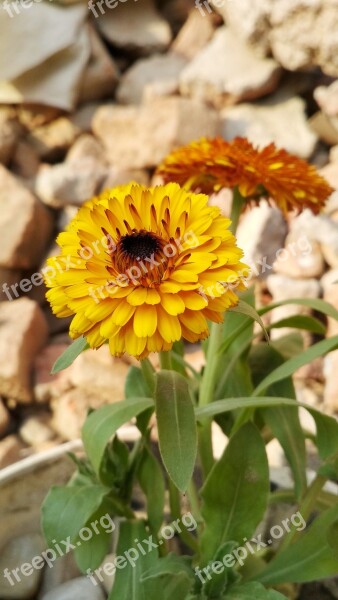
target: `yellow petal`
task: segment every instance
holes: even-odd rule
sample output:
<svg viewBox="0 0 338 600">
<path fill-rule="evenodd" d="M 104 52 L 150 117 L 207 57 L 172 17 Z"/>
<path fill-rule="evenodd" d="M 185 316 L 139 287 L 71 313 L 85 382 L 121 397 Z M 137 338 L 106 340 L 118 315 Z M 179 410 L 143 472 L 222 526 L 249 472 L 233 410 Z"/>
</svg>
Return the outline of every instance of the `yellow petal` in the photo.
<svg viewBox="0 0 338 600">
<path fill-rule="evenodd" d="M 185 308 L 184 302 L 178 294 L 162 294 L 162 298 L 161 305 L 168 314 L 175 316 L 184 312 Z"/>
<path fill-rule="evenodd" d="M 117 325 L 122 326 L 126 324 L 130 319 L 133 315 L 135 310 L 135 307 L 131 306 L 126 302 L 122 300 L 118 306 L 116 308 L 112 316 L 113 322 Z"/>
<path fill-rule="evenodd" d="M 181 337 L 181 327 L 178 318 L 170 315 L 166 312 L 159 306 L 157 309 L 158 311 L 158 328 L 161 335 L 165 341 L 170 342 L 178 341 Z"/>
<path fill-rule="evenodd" d="M 145 305 L 136 308 L 134 318 L 133 326 L 135 334 L 139 337 L 143 337 L 152 336 L 156 330 L 157 324 L 157 311 L 155 306 L 145 304 Z"/>
</svg>

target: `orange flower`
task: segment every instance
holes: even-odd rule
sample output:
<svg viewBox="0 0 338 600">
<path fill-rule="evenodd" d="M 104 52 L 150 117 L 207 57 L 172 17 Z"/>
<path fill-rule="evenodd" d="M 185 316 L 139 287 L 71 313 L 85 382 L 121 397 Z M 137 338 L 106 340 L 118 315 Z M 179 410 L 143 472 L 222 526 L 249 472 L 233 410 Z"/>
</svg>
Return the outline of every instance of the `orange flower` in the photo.
<svg viewBox="0 0 338 600">
<path fill-rule="evenodd" d="M 318 213 L 333 190 L 324 178 L 320 176 L 315 167 L 281 149 L 277 149 L 273 143 L 259 151 L 246 138 L 236 138 L 229 143 L 221 138 L 211 139 L 202 139 L 180 148 L 168 155 L 157 171 L 163 178 L 165 182 L 175 181 L 189 189 L 198 190 L 209 194 L 222 188 L 233 188 L 237 186 L 242 196 L 249 200 L 259 201 L 263 196 L 273 201 L 284 213 L 295 209 L 299 212 L 309 207 L 314 213 Z"/>
</svg>

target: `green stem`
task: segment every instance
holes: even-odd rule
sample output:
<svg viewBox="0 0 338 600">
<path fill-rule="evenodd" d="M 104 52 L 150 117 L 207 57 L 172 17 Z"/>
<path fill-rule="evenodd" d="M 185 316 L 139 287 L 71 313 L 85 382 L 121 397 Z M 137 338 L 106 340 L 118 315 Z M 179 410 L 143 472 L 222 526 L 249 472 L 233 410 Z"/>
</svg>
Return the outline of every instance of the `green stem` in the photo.
<svg viewBox="0 0 338 600">
<path fill-rule="evenodd" d="M 180 529 L 179 535 L 182 541 L 190 548 L 195 552 L 199 552 L 198 543 L 196 539 L 191 533 L 187 531 L 182 523 L 181 514 L 181 505 L 180 492 L 174 484 L 169 477 L 168 481 L 169 491 L 169 502 L 170 506 L 171 514 L 174 520 L 177 521 Z"/>
<path fill-rule="evenodd" d="M 160 365 L 161 369 L 172 370 L 172 367 L 171 352 L 169 351 L 165 352 L 160 352 L 159 355 Z"/>
<path fill-rule="evenodd" d="M 200 510 L 200 502 L 198 494 L 195 483 L 194 484 L 193 478 L 189 483 L 187 491 L 187 495 L 192 513 L 197 523 L 203 523 L 203 519 Z"/>
<path fill-rule="evenodd" d="M 143 375 L 145 381 L 150 394 L 153 398 L 155 386 L 155 371 L 153 367 L 148 358 L 143 358 L 145 359 L 141 360 L 140 365 Z"/>
<path fill-rule="evenodd" d="M 233 197 L 230 218 L 232 222 L 230 228 L 233 234 L 235 235 L 244 204 L 245 204 L 245 200 L 236 186 L 233 190 Z"/>
</svg>

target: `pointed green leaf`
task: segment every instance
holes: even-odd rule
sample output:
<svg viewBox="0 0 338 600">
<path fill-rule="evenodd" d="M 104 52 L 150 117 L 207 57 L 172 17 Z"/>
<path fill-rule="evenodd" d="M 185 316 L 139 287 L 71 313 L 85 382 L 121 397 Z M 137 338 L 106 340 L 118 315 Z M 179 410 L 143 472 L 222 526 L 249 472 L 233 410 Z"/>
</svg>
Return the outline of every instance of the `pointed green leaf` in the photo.
<svg viewBox="0 0 338 600">
<path fill-rule="evenodd" d="M 271 373 L 264 379 L 260 383 L 252 394 L 256 396 L 261 394 L 269 387 L 273 384 L 292 375 L 296 370 L 312 361 L 313 360 L 333 350 L 338 348 L 338 336 L 335 336 L 321 341 L 313 345 L 299 355 L 287 361 Z"/>
<path fill-rule="evenodd" d="M 130 399 L 110 405 L 104 406 L 93 412 L 88 416 L 82 429 L 82 438 L 87 455 L 96 471 L 99 475 L 100 468 L 106 445 L 116 432 L 119 427 L 128 422 L 134 417 L 153 406 L 153 400 L 149 398 L 130 398 Z"/>
<path fill-rule="evenodd" d="M 193 473 L 197 451 L 197 432 L 193 405 L 187 380 L 181 375 L 172 371 L 162 370 L 157 375 L 155 394 L 156 413 L 157 419 L 160 451 L 164 465 L 170 477 L 180 491 L 185 492 Z"/>
<path fill-rule="evenodd" d="M 55 374 L 61 371 L 70 366 L 79 355 L 85 350 L 89 348 L 85 337 L 81 336 L 74 341 L 61 355 L 54 364 L 52 368 L 51 374 Z"/>
<path fill-rule="evenodd" d="M 154 531 L 158 532 L 163 520 L 165 493 L 165 484 L 162 470 L 157 460 L 148 447 L 145 447 L 143 453 L 138 469 L 137 473 L 140 485 L 147 498 L 147 511 L 149 522 Z"/>
<path fill-rule="evenodd" d="M 230 440 L 221 458 L 213 467 L 202 489 L 201 494 L 203 499 L 202 512 L 205 522 L 205 527 L 201 540 L 202 554 L 204 563 L 212 559 L 219 546 L 228 541 L 242 542 L 244 537 L 250 538 L 263 516 L 267 505 L 269 492 L 269 478 L 268 465 L 264 442 L 257 428 L 251 423 L 246 423 Z M 254 502 L 248 503 L 248 498 L 255 498 Z"/>
<path fill-rule="evenodd" d="M 325 325 L 320 321 L 314 317 L 306 315 L 293 315 L 295 316 L 288 317 L 272 323 L 268 326 L 268 330 L 272 329 L 288 327 L 289 328 L 295 328 L 309 331 L 321 335 L 325 335 L 326 331 Z"/>
<path fill-rule="evenodd" d="M 256 582 L 248 582 L 250 583 L 237 584 L 231 588 L 226 594 L 226 599 L 229 600 L 287 600 L 285 596 L 274 590 L 264 588 L 260 583 Z"/>
<path fill-rule="evenodd" d="M 248 316 L 259 324 L 266 338 L 267 342 L 269 342 L 269 337 L 264 324 L 258 312 L 249 304 L 243 300 L 239 300 L 238 304 L 234 307 L 229 310 L 232 312 L 239 313 Z"/>
<path fill-rule="evenodd" d="M 322 299 L 293 298 L 282 301 L 272 303 L 258 310 L 259 315 L 263 315 L 269 312 L 275 308 L 286 305 L 300 305 L 308 307 L 316 311 L 331 317 L 338 321 L 338 312 L 332 305 Z"/>
<path fill-rule="evenodd" d="M 338 505 L 319 515 L 312 524 L 290 545 L 279 553 L 275 557 L 262 572 L 255 575 L 255 578 L 264 584 L 273 585 L 289 582 L 294 583 L 301 583 L 329 577 L 336 575 L 338 570 L 338 555 L 330 543 L 328 537 L 334 524 L 338 518 Z"/>
</svg>

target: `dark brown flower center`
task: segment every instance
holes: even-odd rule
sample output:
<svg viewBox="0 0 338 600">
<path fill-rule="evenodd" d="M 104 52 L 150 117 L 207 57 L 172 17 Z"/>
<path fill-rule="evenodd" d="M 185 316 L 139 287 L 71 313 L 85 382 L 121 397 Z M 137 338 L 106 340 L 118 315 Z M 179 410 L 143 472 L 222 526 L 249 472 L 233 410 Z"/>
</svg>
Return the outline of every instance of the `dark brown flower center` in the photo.
<svg viewBox="0 0 338 600">
<path fill-rule="evenodd" d="M 129 259 L 130 261 L 143 260 L 150 257 L 160 251 L 161 247 L 160 240 L 153 233 L 145 231 L 140 231 L 128 235 L 122 236 L 120 240 L 121 251 L 125 258 Z"/>
</svg>

